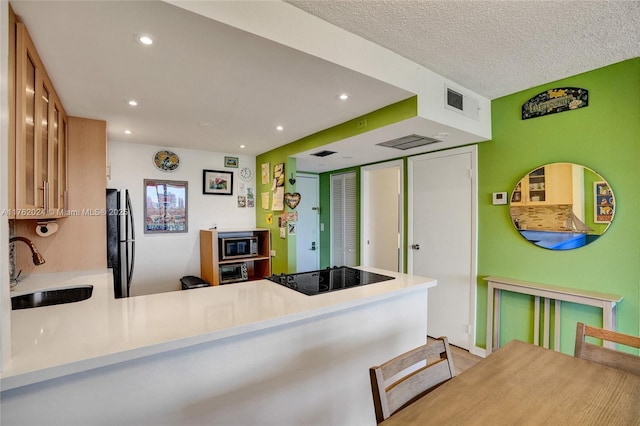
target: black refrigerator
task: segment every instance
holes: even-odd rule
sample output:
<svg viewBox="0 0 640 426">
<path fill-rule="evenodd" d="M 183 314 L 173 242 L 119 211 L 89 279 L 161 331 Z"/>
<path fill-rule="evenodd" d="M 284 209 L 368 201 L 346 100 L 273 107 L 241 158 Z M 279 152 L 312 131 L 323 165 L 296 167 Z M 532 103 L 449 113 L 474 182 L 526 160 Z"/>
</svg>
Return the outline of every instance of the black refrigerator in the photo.
<svg viewBox="0 0 640 426">
<path fill-rule="evenodd" d="M 114 292 L 116 298 L 120 298 L 129 297 L 133 274 L 135 255 L 135 235 L 131 202 L 128 190 L 106 189 L 107 225 L 107 266 L 113 270 Z"/>
</svg>

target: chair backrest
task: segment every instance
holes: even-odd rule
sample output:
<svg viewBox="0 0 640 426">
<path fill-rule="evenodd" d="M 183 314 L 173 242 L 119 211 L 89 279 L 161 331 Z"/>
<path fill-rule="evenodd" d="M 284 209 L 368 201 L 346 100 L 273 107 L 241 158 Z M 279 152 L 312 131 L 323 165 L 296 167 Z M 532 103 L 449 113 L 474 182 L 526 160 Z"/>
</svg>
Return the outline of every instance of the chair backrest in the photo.
<svg viewBox="0 0 640 426">
<path fill-rule="evenodd" d="M 640 375 L 640 356 L 603 347 L 585 341 L 585 337 L 589 336 L 603 340 L 616 343 L 635 348 L 640 348 L 640 337 L 633 336 L 599 328 L 589 326 L 578 321 L 577 326 L 574 356 L 607 366 L 628 372 L 636 375 Z"/>
<path fill-rule="evenodd" d="M 439 385 L 455 376 L 455 370 L 448 342 L 446 337 L 440 337 L 434 341 L 398 356 L 381 365 L 370 368 L 370 376 L 377 423 L 380 423 L 397 411 L 418 399 Z"/>
</svg>

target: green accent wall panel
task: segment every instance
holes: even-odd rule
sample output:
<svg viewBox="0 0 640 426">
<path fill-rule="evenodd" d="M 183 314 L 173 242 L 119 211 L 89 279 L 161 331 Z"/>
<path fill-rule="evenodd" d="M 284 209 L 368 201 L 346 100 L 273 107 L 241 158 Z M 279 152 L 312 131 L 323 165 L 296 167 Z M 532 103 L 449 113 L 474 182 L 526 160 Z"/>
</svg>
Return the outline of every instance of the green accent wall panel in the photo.
<svg viewBox="0 0 640 426">
<path fill-rule="evenodd" d="M 629 334 L 640 335 L 640 228 L 638 224 L 640 195 L 640 58 L 636 58 L 492 100 L 492 140 L 479 145 L 479 196 L 477 338 L 477 346 L 485 346 L 487 285 L 483 278 L 492 275 L 622 295 L 625 299 L 618 305 L 618 330 Z M 572 162 L 589 167 L 604 177 L 610 184 L 616 197 L 616 213 L 610 229 L 593 244 L 574 250 L 552 251 L 534 246 L 521 237 L 511 223 L 508 206 L 491 205 L 491 193 L 501 191 L 511 192 L 521 177 L 538 166 L 555 162 Z M 524 102 L 542 91 L 557 87 L 581 87 L 589 90 L 589 107 L 526 120 L 521 120 L 521 107 Z M 532 341 L 532 335 L 524 325 L 531 319 L 533 304 L 511 296 L 503 306 L 502 329 L 502 344 L 514 338 Z M 566 303 L 562 306 L 561 351 L 572 355 L 576 321 L 584 321 L 601 326 L 599 309 Z"/>
</svg>

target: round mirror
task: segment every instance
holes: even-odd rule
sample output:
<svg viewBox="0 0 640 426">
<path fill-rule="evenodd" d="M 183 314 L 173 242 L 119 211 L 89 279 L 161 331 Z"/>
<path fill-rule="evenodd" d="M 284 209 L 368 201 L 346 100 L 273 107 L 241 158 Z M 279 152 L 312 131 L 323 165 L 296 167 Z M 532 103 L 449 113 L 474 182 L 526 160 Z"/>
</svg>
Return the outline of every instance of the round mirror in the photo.
<svg viewBox="0 0 640 426">
<path fill-rule="evenodd" d="M 615 210 L 615 199 L 611 187 L 603 177 L 587 167 L 570 163 L 554 163 L 539 167 L 525 175 L 518 183 L 512 193 L 510 201 L 510 213 L 513 224 L 522 236 L 535 245 L 552 250 L 567 250 L 581 247 L 594 241 L 604 234 L 612 221 Z"/>
</svg>

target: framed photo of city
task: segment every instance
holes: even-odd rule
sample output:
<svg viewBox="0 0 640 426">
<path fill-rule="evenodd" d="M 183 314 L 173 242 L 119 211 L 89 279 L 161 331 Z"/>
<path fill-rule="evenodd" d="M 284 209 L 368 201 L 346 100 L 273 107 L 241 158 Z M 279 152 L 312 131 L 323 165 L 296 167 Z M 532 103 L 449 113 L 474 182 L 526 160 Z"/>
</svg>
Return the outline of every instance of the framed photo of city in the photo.
<svg viewBox="0 0 640 426">
<path fill-rule="evenodd" d="M 203 170 L 203 194 L 216 195 L 233 195 L 233 172 L 210 170 Z"/>
<path fill-rule="evenodd" d="M 188 182 L 184 181 L 158 180 L 156 179 L 144 179 L 144 192 L 145 196 L 144 209 L 144 234 L 163 233 L 184 233 L 188 232 L 188 204 L 187 200 L 188 190 Z"/>
</svg>

